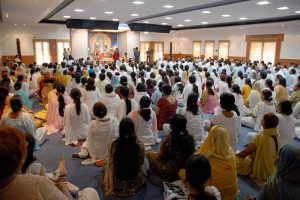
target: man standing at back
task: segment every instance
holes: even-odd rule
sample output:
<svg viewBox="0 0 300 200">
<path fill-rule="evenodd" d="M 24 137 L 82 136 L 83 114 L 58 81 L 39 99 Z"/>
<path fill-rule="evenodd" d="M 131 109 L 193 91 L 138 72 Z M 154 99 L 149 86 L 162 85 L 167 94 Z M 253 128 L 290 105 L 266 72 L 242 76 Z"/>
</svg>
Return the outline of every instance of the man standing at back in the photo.
<svg viewBox="0 0 300 200">
<path fill-rule="evenodd" d="M 120 56 L 119 53 L 118 48 L 116 48 L 115 52 L 113 54 L 113 59 L 116 64 L 117 59 L 118 61 Z"/>
<path fill-rule="evenodd" d="M 137 63 L 139 63 L 140 55 L 140 53 L 137 46 L 134 51 L 134 56 L 136 64 Z"/>
</svg>

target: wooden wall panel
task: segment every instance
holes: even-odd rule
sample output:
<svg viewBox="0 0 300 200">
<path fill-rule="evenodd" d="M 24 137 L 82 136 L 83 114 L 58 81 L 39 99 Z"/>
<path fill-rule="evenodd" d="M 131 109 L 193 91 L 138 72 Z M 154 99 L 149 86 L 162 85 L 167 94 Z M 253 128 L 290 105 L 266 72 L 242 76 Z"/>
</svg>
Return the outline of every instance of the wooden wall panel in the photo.
<svg viewBox="0 0 300 200">
<path fill-rule="evenodd" d="M 13 55 L 4 55 L 6 56 L 2 56 L 2 57 L 1 61 L 2 59 L 1 65 L 2 67 L 2 62 L 6 62 L 7 64 L 7 66 L 11 67 L 14 63 L 15 56 Z M 27 66 L 31 63 L 35 61 L 35 59 L 34 55 L 23 55 L 21 59 L 23 63 Z"/>
<path fill-rule="evenodd" d="M 300 65 L 300 59 L 279 59 L 278 61 L 282 63 L 284 65 L 289 65 L 291 63 L 296 63 Z"/>
</svg>

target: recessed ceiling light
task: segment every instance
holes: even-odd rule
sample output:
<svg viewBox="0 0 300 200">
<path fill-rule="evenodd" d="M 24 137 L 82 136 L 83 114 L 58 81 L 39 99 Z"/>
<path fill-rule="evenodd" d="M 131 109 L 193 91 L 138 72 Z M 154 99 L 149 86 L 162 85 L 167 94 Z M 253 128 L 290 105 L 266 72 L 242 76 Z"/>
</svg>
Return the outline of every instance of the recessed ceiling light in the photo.
<svg viewBox="0 0 300 200">
<path fill-rule="evenodd" d="M 224 15 L 221 16 L 223 17 L 228 17 L 232 16 L 228 14 L 224 14 Z"/>
<path fill-rule="evenodd" d="M 145 3 L 141 1 L 135 1 L 131 3 L 135 4 L 140 5 Z"/>
<path fill-rule="evenodd" d="M 166 5 L 162 7 L 166 8 L 173 8 L 175 6 L 169 5 Z"/>
<path fill-rule="evenodd" d="M 183 21 L 187 22 L 190 22 L 192 20 L 189 19 L 187 19 Z"/>
<path fill-rule="evenodd" d="M 208 22 L 200 22 L 203 24 L 208 24 Z"/>
<path fill-rule="evenodd" d="M 71 16 L 62 16 L 65 18 L 71 18 Z"/>
<path fill-rule="evenodd" d="M 295 11 L 295 13 L 300 13 L 300 9 L 299 11 Z"/>
<path fill-rule="evenodd" d="M 230 31 L 233 29 L 229 28 L 229 32 Z"/>
<path fill-rule="evenodd" d="M 26 26 L 26 24 L 23 24 L 23 26 Z"/>
<path fill-rule="evenodd" d="M 83 12 L 85 10 L 81 9 L 76 9 L 73 11 L 79 12 Z"/>
<path fill-rule="evenodd" d="M 179 27 L 183 27 L 185 25 L 180 24 L 176 25 Z"/>
<path fill-rule="evenodd" d="M 239 28 L 242 30 L 243 30 L 243 28 Z"/>
<path fill-rule="evenodd" d="M 119 19 L 112 19 L 112 21 L 119 21 Z"/>
<path fill-rule="evenodd" d="M 8 13 L 6 13 L 6 19 L 8 17 Z"/>
<path fill-rule="evenodd" d="M 169 20 L 174 19 L 171 17 L 167 17 L 164 19 Z"/>
<path fill-rule="evenodd" d="M 286 7 L 279 7 L 276 9 L 281 10 L 286 10 L 290 8 Z"/>
<path fill-rule="evenodd" d="M 209 11 L 203 11 L 200 13 L 207 14 L 212 13 Z"/>
<path fill-rule="evenodd" d="M 97 17 L 91 17 L 88 19 L 93 20 L 97 19 L 95 18 Z"/>
<path fill-rule="evenodd" d="M 139 16 L 139 14 L 131 14 L 131 16 Z"/>
<path fill-rule="evenodd" d="M 17 24 L 13 24 L 16 26 L 17 26 Z"/>
<path fill-rule="evenodd" d="M 149 34 L 149 32 L 144 32 L 144 34 Z"/>
<path fill-rule="evenodd" d="M 105 14 L 113 14 L 113 12 L 111 11 L 106 11 Z"/>
<path fill-rule="evenodd" d="M 257 2 L 258 5 L 266 5 L 270 3 L 271 2 L 265 1 L 260 1 L 262 2 Z"/>
<path fill-rule="evenodd" d="M 238 19 L 243 20 L 249 19 L 245 17 L 242 17 Z"/>
<path fill-rule="evenodd" d="M 160 23 L 163 25 L 167 25 L 167 23 Z"/>
<path fill-rule="evenodd" d="M 143 23 L 150 23 L 150 21 L 143 21 Z"/>
<path fill-rule="evenodd" d="M 280 25 L 283 27 L 284 27 L 284 25 Z"/>
</svg>

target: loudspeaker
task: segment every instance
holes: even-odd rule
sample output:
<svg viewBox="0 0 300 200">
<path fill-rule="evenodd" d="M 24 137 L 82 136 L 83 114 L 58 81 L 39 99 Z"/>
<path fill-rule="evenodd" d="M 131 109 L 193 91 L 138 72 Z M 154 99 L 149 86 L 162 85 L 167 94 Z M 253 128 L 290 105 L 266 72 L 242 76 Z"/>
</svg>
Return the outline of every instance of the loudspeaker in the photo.
<svg viewBox="0 0 300 200">
<path fill-rule="evenodd" d="M 132 32 L 133 31 L 150 32 L 166 33 L 170 33 L 170 31 L 172 27 L 172 26 L 157 25 L 153 24 L 137 23 L 130 23 L 132 24 L 128 24 L 128 25 Z"/>
<path fill-rule="evenodd" d="M 119 22 L 111 21 L 95 20 L 91 20 L 73 19 L 68 19 L 67 18 L 66 23 L 67 28 L 84 29 L 95 29 L 112 30 L 118 30 Z"/>
</svg>

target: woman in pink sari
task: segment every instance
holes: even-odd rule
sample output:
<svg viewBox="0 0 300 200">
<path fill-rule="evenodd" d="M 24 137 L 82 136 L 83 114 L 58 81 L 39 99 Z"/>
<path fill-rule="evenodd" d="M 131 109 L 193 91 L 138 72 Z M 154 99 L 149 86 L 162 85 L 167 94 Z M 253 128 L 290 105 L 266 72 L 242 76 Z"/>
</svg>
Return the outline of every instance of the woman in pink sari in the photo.
<svg viewBox="0 0 300 200">
<path fill-rule="evenodd" d="M 72 99 L 65 92 L 65 86 L 61 83 L 59 83 L 56 88 L 56 92 L 50 92 L 48 96 L 48 109 L 46 115 L 46 117 L 47 121 L 46 126 L 48 129 L 48 135 L 55 133 L 63 129 L 64 125 L 63 121 L 64 115 L 64 109 L 66 105 L 72 103 Z"/>
</svg>

